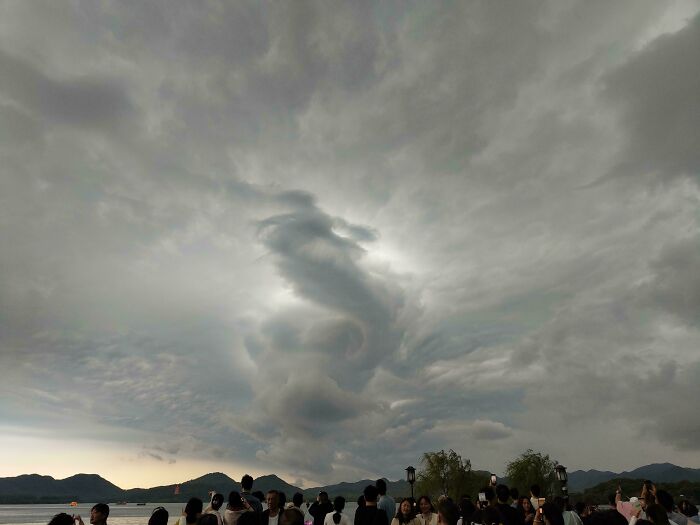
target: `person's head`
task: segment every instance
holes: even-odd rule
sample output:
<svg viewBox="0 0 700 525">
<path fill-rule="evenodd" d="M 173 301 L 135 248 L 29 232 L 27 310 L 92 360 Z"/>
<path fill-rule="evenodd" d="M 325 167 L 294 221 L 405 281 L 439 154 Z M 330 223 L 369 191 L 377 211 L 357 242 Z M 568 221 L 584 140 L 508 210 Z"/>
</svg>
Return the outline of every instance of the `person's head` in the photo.
<svg viewBox="0 0 700 525">
<path fill-rule="evenodd" d="M 548 502 L 542 505 L 542 510 L 546 525 L 564 525 L 564 521 L 562 511 L 559 507 L 552 503 Z"/>
<path fill-rule="evenodd" d="M 438 503 L 438 525 L 456 525 L 459 518 L 459 510 L 457 506 L 451 499 L 447 498 Z"/>
<path fill-rule="evenodd" d="M 507 503 L 510 496 L 510 490 L 506 485 L 502 484 L 497 484 L 495 492 L 499 503 Z"/>
<path fill-rule="evenodd" d="M 364 508 L 366 505 L 366 501 L 364 495 L 365 494 L 363 494 L 358 497 L 357 502 L 358 508 Z"/>
<path fill-rule="evenodd" d="M 460 512 L 464 522 L 466 522 L 471 515 L 476 511 L 476 508 L 471 500 L 471 498 L 467 496 L 461 498 L 459 506 Z"/>
<path fill-rule="evenodd" d="M 526 515 L 532 513 L 533 508 L 530 499 L 524 496 L 520 498 L 518 502 L 518 506 L 522 508 Z"/>
<path fill-rule="evenodd" d="M 277 511 L 279 507 L 279 494 L 277 490 L 272 489 L 267 492 L 266 498 L 266 502 L 269 510 L 273 512 Z"/>
<path fill-rule="evenodd" d="M 197 520 L 197 525 L 218 525 L 218 519 L 216 515 L 206 513 L 208 514 L 202 514 Z"/>
<path fill-rule="evenodd" d="M 59 513 L 55 515 L 50 521 L 48 525 L 73 525 L 74 520 L 72 516 L 66 513 Z"/>
<path fill-rule="evenodd" d="M 479 492 L 484 494 L 485 496 L 486 501 L 493 505 L 495 497 L 495 492 L 491 486 L 487 486 L 483 488 L 479 490 Z"/>
<path fill-rule="evenodd" d="M 252 494 L 251 495 L 261 502 L 265 500 L 265 494 L 261 491 L 255 491 L 250 493 Z"/>
<path fill-rule="evenodd" d="M 656 495 L 657 503 L 665 509 L 667 513 L 673 511 L 674 503 L 673 498 L 670 493 L 665 490 L 661 489 L 656 491 Z"/>
<path fill-rule="evenodd" d="M 304 498 L 303 494 L 299 492 L 297 492 L 293 495 L 292 500 L 292 502 L 295 507 L 299 508 L 303 504 Z"/>
<path fill-rule="evenodd" d="M 510 495 L 511 499 L 515 502 L 517 502 L 519 498 L 519 492 L 517 488 L 515 487 L 511 487 L 510 490 Z"/>
<path fill-rule="evenodd" d="M 698 515 L 698 508 L 688 500 L 685 499 L 679 502 L 679 509 L 681 513 L 688 517 L 693 517 Z"/>
<path fill-rule="evenodd" d="M 532 497 L 539 498 L 541 493 L 540 485 L 536 484 L 532 484 L 530 488 L 530 492 Z"/>
<path fill-rule="evenodd" d="M 219 510 L 223 504 L 224 500 L 224 496 L 219 493 L 217 493 L 212 496 L 211 503 L 211 505 L 213 510 Z"/>
<path fill-rule="evenodd" d="M 384 479 L 378 479 L 376 482 L 376 487 L 379 495 L 381 496 L 386 495 L 387 491 L 387 487 L 386 483 Z"/>
<path fill-rule="evenodd" d="M 292 508 L 288 508 L 281 512 L 279 521 L 279 525 L 304 525 L 304 519 L 303 515 L 299 510 Z"/>
<path fill-rule="evenodd" d="M 580 516 L 584 513 L 586 506 L 585 502 L 583 501 L 577 501 L 574 506 L 574 509 L 576 513 Z"/>
<path fill-rule="evenodd" d="M 236 491 L 230 491 L 228 499 L 228 506 L 233 510 L 240 509 L 244 507 L 240 493 Z"/>
<path fill-rule="evenodd" d="M 608 503 L 611 507 L 615 507 L 616 505 L 616 493 L 608 493 L 607 498 Z"/>
<path fill-rule="evenodd" d="M 429 496 L 425 495 L 421 495 L 418 500 L 418 508 L 420 513 L 425 514 L 434 512 L 434 508 Z"/>
<path fill-rule="evenodd" d="M 410 498 L 403 498 L 399 504 L 397 513 L 395 517 L 401 523 L 407 523 L 413 520 L 415 516 L 415 512 Z"/>
<path fill-rule="evenodd" d="M 248 474 L 243 475 L 243 476 L 241 480 L 241 486 L 243 490 L 248 491 L 252 490 L 253 485 L 254 481 L 253 477 Z"/>
<path fill-rule="evenodd" d="M 368 505 L 376 504 L 378 495 L 378 491 L 376 486 L 372 485 L 367 485 L 363 491 L 364 498 L 365 500 L 365 504 Z"/>
<path fill-rule="evenodd" d="M 654 525 L 669 525 L 669 521 L 668 517 L 667 512 L 664 507 L 659 504 L 653 503 L 655 504 L 648 504 L 645 511 L 648 519 L 653 522 Z"/>
<path fill-rule="evenodd" d="M 333 518 L 333 522 L 337 525 L 341 522 L 341 514 L 345 507 L 345 499 L 341 496 L 337 496 L 334 500 L 333 504 L 334 510 Z"/>
<path fill-rule="evenodd" d="M 150 519 L 149 517 L 148 525 L 167 525 L 169 517 L 168 511 L 164 507 L 160 506 L 153 509 Z"/>
<path fill-rule="evenodd" d="M 90 515 L 90 523 L 94 525 L 106 522 L 109 515 L 110 510 L 108 505 L 103 503 L 98 503 L 92 507 Z"/>
<path fill-rule="evenodd" d="M 318 495 L 318 499 L 319 503 L 325 504 L 326 503 L 329 501 L 329 497 L 327 492 L 325 491 L 320 491 Z"/>
<path fill-rule="evenodd" d="M 201 499 L 194 497 L 190 498 L 185 507 L 185 511 L 186 523 L 191 524 L 197 523 L 198 519 L 202 513 L 203 509 L 203 503 Z"/>
<path fill-rule="evenodd" d="M 286 492 L 280 491 L 278 493 L 278 507 L 280 508 L 284 508 L 286 504 L 287 500 Z"/>
</svg>

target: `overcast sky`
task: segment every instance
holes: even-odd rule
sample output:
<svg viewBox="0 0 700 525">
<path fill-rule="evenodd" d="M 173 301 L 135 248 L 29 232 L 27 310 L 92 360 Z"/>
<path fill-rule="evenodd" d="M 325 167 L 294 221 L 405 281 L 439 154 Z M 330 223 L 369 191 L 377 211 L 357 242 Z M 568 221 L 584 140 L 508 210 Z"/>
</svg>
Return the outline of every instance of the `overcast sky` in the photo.
<svg viewBox="0 0 700 525">
<path fill-rule="evenodd" d="M 93 471 L 124 487 L 172 483 L 219 470 L 231 475 L 274 473 L 305 486 L 384 475 L 395 480 L 426 451 L 453 448 L 477 467 L 502 473 L 507 462 L 529 447 L 547 453 L 570 468 L 620 470 L 663 461 L 700 468 L 700 146 L 700 4 L 696 1 L 315 2 L 31 1 L 0 2 L 0 371 L 0 477 L 33 472 L 61 477 Z"/>
</svg>

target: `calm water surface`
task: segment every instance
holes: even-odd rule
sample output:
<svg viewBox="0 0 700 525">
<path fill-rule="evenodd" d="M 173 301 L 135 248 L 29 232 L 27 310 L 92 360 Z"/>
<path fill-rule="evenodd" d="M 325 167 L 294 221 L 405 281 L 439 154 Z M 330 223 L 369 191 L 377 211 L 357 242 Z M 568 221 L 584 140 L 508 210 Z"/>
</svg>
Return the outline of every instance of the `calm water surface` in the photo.
<svg viewBox="0 0 700 525">
<path fill-rule="evenodd" d="M 85 525 L 89 525 L 90 510 L 94 503 L 85 503 L 76 508 L 65 504 L 29 505 L 0 505 L 0 525 L 46 525 L 55 514 L 62 512 L 81 515 Z M 149 503 L 144 506 L 139 506 L 135 504 L 121 505 L 110 505 L 110 514 L 107 525 L 147 525 L 148 520 L 154 508 L 161 506 L 165 507 L 170 515 L 169 524 L 174 524 L 180 516 L 185 505 L 185 501 L 181 503 Z M 357 506 L 355 502 L 348 502 L 344 512 L 352 519 Z M 311 519 L 307 512 L 305 520 Z"/>
</svg>

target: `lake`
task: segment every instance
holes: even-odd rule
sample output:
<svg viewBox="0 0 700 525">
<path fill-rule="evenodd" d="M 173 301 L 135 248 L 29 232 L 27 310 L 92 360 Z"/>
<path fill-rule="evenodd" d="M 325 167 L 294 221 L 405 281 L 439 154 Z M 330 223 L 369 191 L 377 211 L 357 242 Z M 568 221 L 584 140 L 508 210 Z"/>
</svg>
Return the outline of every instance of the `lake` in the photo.
<svg viewBox="0 0 700 525">
<path fill-rule="evenodd" d="M 25 505 L 0 505 L 0 525 L 46 525 L 55 514 L 62 512 L 70 514 L 79 514 L 83 519 L 85 525 L 89 525 L 90 510 L 94 504 L 89 502 L 76 507 L 71 507 L 65 504 Z M 154 508 L 161 506 L 165 507 L 170 515 L 169 524 L 174 524 L 182 512 L 186 502 L 180 503 L 149 503 L 144 506 L 139 506 L 135 504 L 121 505 L 110 505 L 110 515 L 108 519 L 108 525 L 147 525 L 148 520 Z M 352 520 L 357 506 L 356 502 L 348 502 L 344 513 L 348 515 Z M 305 520 L 312 519 L 307 512 Z"/>
</svg>

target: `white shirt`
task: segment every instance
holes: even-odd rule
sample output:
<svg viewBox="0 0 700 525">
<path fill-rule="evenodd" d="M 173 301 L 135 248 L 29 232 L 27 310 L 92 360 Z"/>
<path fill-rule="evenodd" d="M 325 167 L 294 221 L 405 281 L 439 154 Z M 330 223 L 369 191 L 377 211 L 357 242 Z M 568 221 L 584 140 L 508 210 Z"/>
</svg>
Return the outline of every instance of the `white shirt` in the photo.
<svg viewBox="0 0 700 525">
<path fill-rule="evenodd" d="M 340 521 L 338 525 L 353 525 L 349 517 L 345 514 L 341 512 Z M 333 518 L 335 512 L 329 512 L 324 519 L 324 525 L 335 525 Z"/>
</svg>

